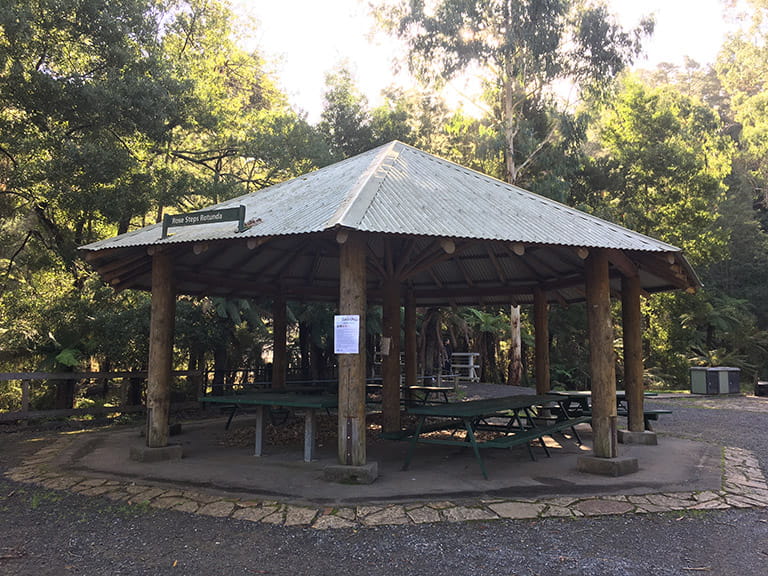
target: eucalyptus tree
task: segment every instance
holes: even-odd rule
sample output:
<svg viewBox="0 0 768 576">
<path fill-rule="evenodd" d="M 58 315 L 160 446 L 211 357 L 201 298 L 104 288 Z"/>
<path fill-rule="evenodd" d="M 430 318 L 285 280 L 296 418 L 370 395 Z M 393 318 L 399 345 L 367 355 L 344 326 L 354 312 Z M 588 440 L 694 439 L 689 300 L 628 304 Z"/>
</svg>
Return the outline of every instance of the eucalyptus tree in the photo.
<svg viewBox="0 0 768 576">
<path fill-rule="evenodd" d="M 442 83 L 462 73 L 477 72 L 484 78 L 493 97 L 491 104 L 502 136 L 506 180 L 514 184 L 524 184 L 536 159 L 562 135 L 558 114 L 548 114 L 536 130 L 527 113 L 552 107 L 557 88 L 564 82 L 573 84 L 578 93 L 594 98 L 605 93 L 614 77 L 639 54 L 643 38 L 652 32 L 653 21 L 645 18 L 635 30 L 625 31 L 614 21 L 604 3 L 578 0 L 437 0 L 433 2 L 413 2 L 409 0 L 391 0 L 375 10 L 381 21 L 391 33 L 405 41 L 409 51 L 409 67 L 419 78 L 432 83 Z M 511 382 L 519 383 L 522 372 L 519 307 L 513 307 L 510 315 L 513 328 Z"/>
<path fill-rule="evenodd" d="M 744 184 L 752 189 L 763 227 L 768 232 L 768 135 L 768 57 L 768 0 L 749 0 L 750 12 L 745 27 L 729 36 L 718 54 L 716 65 L 717 74 L 729 99 L 734 121 L 738 130 L 739 152 L 737 160 L 737 169 L 744 180 Z"/>
<path fill-rule="evenodd" d="M 595 139 L 591 144 L 595 156 L 585 172 L 590 180 L 582 188 L 588 192 L 580 198 L 598 214 L 630 228 L 681 247 L 694 267 L 704 269 L 726 258 L 731 230 L 720 214 L 728 194 L 727 179 L 731 172 L 734 144 L 723 129 L 723 124 L 717 112 L 696 98 L 682 94 L 675 86 L 650 86 L 633 77 L 627 77 L 616 99 L 604 111 L 595 127 Z M 648 365 L 681 380 L 685 380 L 692 341 L 689 334 L 680 330 L 680 315 L 697 300 L 706 300 L 708 295 L 675 294 L 652 295 L 650 305 L 646 307 Z"/>
</svg>

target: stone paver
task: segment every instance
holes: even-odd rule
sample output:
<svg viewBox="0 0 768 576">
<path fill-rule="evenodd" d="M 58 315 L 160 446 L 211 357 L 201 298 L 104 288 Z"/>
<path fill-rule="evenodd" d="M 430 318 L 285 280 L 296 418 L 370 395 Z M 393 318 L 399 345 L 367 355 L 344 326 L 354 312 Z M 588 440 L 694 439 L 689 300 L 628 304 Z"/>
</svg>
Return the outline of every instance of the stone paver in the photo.
<svg viewBox="0 0 768 576">
<path fill-rule="evenodd" d="M 415 508 L 411 508 L 406 512 L 409 518 L 412 523 L 419 524 L 439 522 L 441 518 L 439 511 L 424 505 Z"/>
<path fill-rule="evenodd" d="M 289 526 L 309 526 L 317 530 L 359 528 L 369 526 L 415 524 L 552 517 L 575 517 L 675 511 L 768 507 L 768 485 L 757 460 L 751 452 L 738 448 L 724 447 L 722 489 L 717 491 L 658 493 L 624 496 L 586 497 L 558 497 L 538 500 L 493 498 L 461 503 L 443 500 L 404 504 L 346 506 L 333 508 L 292 505 L 272 500 L 244 499 L 226 499 L 203 492 L 165 489 L 154 486 L 45 470 L 53 459 L 71 444 L 71 440 L 64 438 L 34 455 L 17 467 L 6 472 L 7 477 L 18 482 L 38 485 L 51 490 L 66 490 L 89 496 L 99 496 L 132 504 L 147 504 L 156 508 Z"/>
<path fill-rule="evenodd" d="M 546 509 L 546 504 L 542 503 L 512 502 L 499 502 L 488 505 L 488 507 L 501 518 L 513 519 L 532 518 L 539 516 Z"/>
</svg>

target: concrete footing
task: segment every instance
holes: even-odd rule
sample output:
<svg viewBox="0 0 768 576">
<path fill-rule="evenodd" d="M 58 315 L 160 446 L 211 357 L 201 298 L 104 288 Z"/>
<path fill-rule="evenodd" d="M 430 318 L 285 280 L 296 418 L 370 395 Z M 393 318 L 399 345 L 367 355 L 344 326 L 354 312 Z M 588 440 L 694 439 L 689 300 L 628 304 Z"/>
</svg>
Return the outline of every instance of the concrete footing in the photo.
<svg viewBox="0 0 768 576">
<path fill-rule="evenodd" d="M 183 457 L 183 449 L 181 445 L 174 444 L 163 447 L 152 448 L 145 446 L 131 446 L 129 455 L 131 460 L 147 463 L 156 462 L 179 460 Z"/>
<path fill-rule="evenodd" d="M 593 456 L 579 456 L 577 460 L 577 469 L 581 472 L 600 475 L 616 477 L 622 476 L 637 472 L 639 469 L 637 458 L 626 457 L 604 458 Z"/>
<path fill-rule="evenodd" d="M 378 476 L 378 462 L 369 462 L 361 466 L 343 465 L 332 465 L 326 466 L 323 470 L 323 479 L 330 482 L 353 484 L 370 484 L 374 482 Z"/>
<path fill-rule="evenodd" d="M 651 445 L 657 445 L 658 441 L 656 433 L 652 431 L 632 431 L 619 429 L 617 432 L 619 443 L 628 444 Z"/>
</svg>

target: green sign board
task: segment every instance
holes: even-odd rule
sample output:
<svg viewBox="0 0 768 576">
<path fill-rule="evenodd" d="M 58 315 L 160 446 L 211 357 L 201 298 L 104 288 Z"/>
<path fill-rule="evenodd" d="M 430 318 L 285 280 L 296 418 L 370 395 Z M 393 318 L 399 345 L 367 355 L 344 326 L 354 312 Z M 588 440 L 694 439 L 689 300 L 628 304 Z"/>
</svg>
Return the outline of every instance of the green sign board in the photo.
<svg viewBox="0 0 768 576">
<path fill-rule="evenodd" d="M 168 229 L 174 227 L 224 223 L 225 222 L 238 222 L 237 232 L 242 232 L 245 228 L 244 222 L 245 216 L 245 206 L 241 205 L 237 207 L 193 212 L 185 214 L 165 215 L 163 221 L 162 239 L 168 237 Z"/>
</svg>

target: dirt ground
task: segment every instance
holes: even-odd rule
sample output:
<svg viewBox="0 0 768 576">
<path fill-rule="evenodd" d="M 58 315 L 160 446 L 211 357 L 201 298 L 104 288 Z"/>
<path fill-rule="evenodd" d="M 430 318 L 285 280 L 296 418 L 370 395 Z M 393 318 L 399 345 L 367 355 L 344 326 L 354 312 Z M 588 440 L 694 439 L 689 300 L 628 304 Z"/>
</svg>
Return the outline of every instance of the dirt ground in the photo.
<svg viewBox="0 0 768 576">
<path fill-rule="evenodd" d="M 711 574 L 721 576 L 768 575 L 768 509 L 760 508 L 561 519 L 451 523 L 338 530 L 281 527 L 157 509 L 55 491 L 0 478 L 0 575 L 209 575 L 416 575 L 433 574 L 506 576 L 669 575 Z M 658 422 L 657 432 L 752 450 L 765 472 L 768 468 L 768 399 L 742 398 L 713 398 L 697 400 L 654 400 L 653 406 L 672 408 L 674 413 Z M 56 437 L 57 431 L 30 430 L 0 431 L 0 474 Z"/>
</svg>

